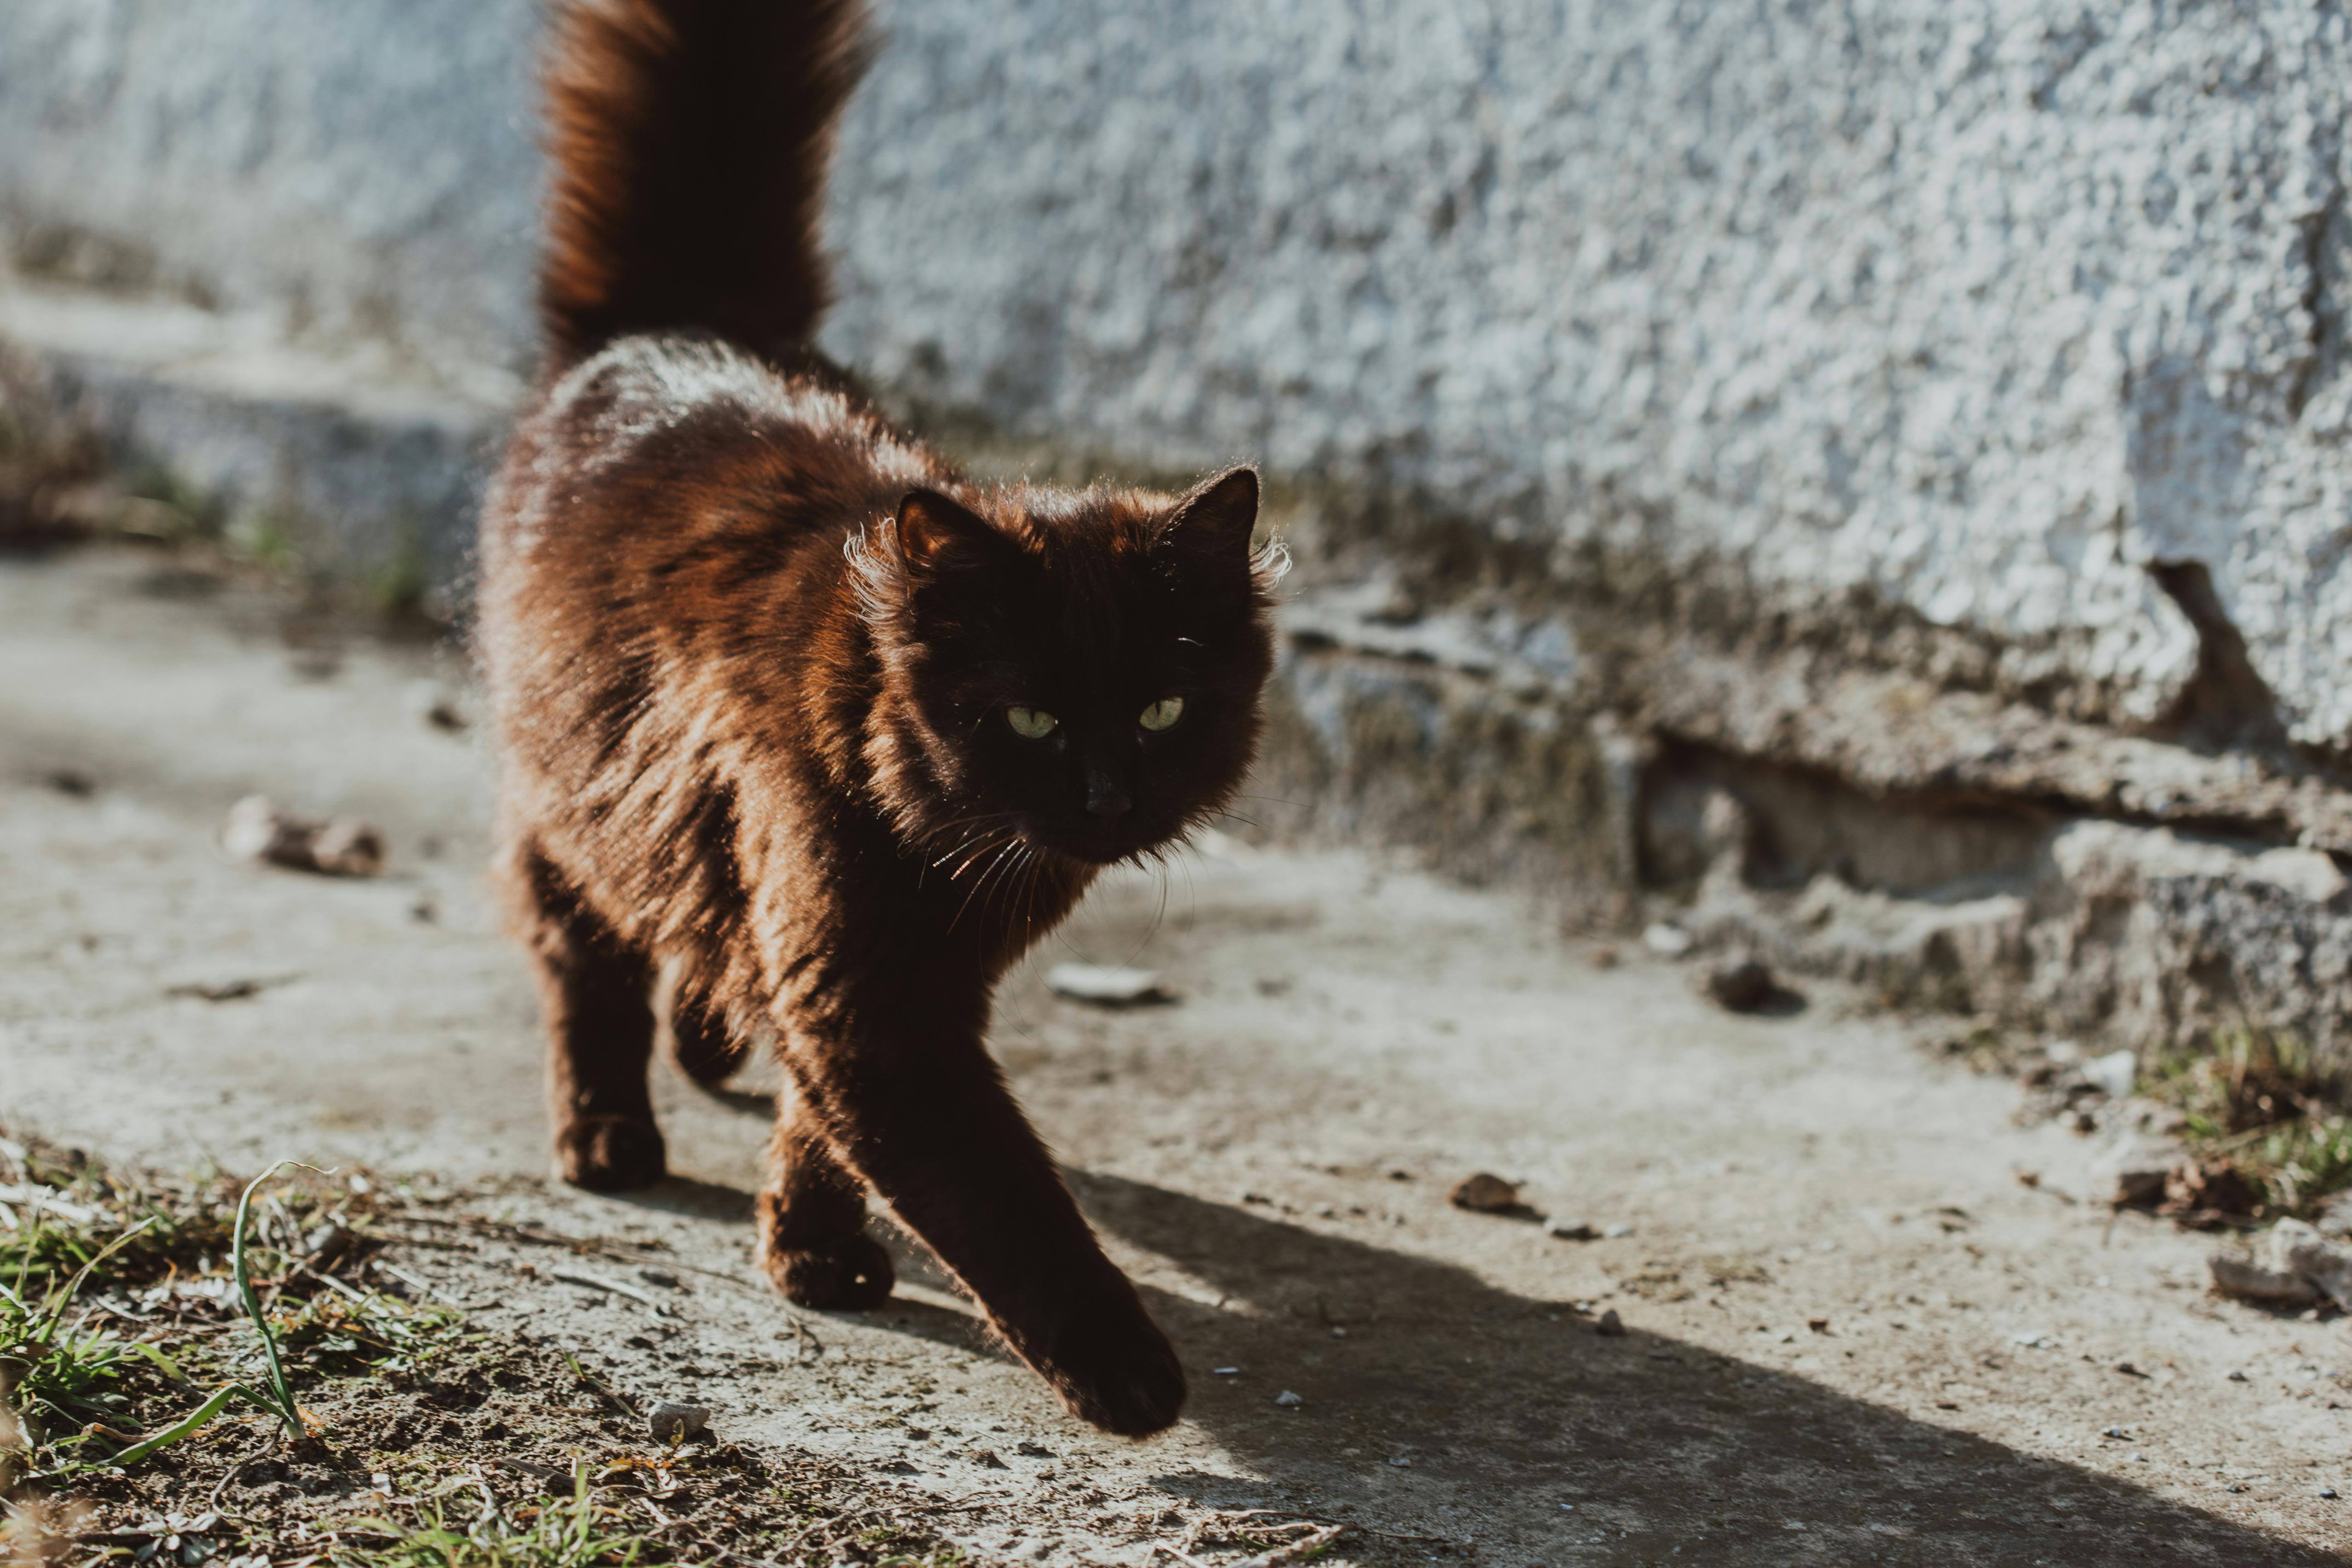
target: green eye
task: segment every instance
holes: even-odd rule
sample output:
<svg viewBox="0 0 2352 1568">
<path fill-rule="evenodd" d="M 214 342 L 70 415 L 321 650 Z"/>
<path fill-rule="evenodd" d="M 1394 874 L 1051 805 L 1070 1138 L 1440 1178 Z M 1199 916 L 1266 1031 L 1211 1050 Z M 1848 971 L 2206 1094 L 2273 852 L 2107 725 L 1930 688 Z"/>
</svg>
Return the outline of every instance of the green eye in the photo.
<svg viewBox="0 0 2352 1568">
<path fill-rule="evenodd" d="M 1148 731 L 1160 731 L 1168 730 L 1177 722 L 1184 710 L 1184 700 L 1180 697 L 1167 697 L 1143 710 L 1139 721 L 1141 726 Z"/>
<path fill-rule="evenodd" d="M 1058 721 L 1052 713 L 1020 706 L 1011 706 L 1005 711 L 1006 721 L 1016 734 L 1025 739 L 1037 740 L 1046 737 L 1058 726 Z"/>
</svg>

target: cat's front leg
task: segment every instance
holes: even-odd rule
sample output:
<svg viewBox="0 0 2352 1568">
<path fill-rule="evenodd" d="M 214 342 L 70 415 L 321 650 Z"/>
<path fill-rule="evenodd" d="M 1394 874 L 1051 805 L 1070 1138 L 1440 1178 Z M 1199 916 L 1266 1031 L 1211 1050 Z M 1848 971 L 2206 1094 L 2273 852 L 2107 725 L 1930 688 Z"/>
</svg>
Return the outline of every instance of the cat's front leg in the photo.
<svg viewBox="0 0 2352 1568">
<path fill-rule="evenodd" d="M 818 1027 L 789 1030 L 785 1056 L 807 1121 L 843 1164 L 861 1175 L 972 1293 L 1006 1344 L 1052 1384 L 1074 1414 L 1106 1430 L 1139 1437 L 1173 1424 L 1186 1396 L 1185 1378 L 1173 1350 L 1128 1279 L 1104 1254 L 1052 1162 L 979 1042 L 977 1022 L 945 1017 L 902 996 L 874 1005 L 843 1008 Z"/>
</svg>

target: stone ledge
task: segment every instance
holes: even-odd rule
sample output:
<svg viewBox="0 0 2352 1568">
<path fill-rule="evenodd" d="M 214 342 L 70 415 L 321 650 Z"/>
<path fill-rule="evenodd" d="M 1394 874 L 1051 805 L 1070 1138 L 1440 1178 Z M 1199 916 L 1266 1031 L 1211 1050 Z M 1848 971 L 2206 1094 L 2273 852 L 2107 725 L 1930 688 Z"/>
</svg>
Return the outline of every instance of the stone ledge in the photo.
<svg viewBox="0 0 2352 1568">
<path fill-rule="evenodd" d="M 235 529 L 259 535 L 319 577 L 358 582 L 406 574 L 447 593 L 460 588 L 469 557 L 478 490 L 508 418 L 509 387 L 486 372 L 466 389 L 416 376 L 379 355 L 322 353 L 284 341 L 259 320 L 222 315 L 184 305 L 22 285 L 0 288 L 0 340 L 37 368 L 44 397 L 63 423 L 94 435 L 118 468 L 161 468 L 177 483 L 218 503 Z"/>
</svg>

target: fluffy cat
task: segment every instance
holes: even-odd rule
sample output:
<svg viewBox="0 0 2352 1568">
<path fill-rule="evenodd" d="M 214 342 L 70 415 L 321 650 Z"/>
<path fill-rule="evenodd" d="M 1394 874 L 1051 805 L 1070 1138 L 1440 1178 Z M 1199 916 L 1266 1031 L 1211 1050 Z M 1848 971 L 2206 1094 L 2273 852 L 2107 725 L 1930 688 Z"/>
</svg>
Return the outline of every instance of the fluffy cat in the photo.
<svg viewBox="0 0 2352 1568">
<path fill-rule="evenodd" d="M 545 85 L 553 185 L 540 295 L 550 359 L 484 511 L 480 645 L 501 742 L 500 871 L 541 983 L 556 1151 L 564 1179 L 594 1191 L 644 1187 L 665 1173 L 646 1078 L 658 1033 L 697 1078 L 723 1078 L 765 1025 L 786 1074 L 758 1218 L 762 1265 L 785 1295 L 814 1307 L 871 1307 L 893 1288 L 890 1258 L 864 1230 L 869 1189 L 956 1274 L 1007 1343 L 1085 1419 L 1117 1433 L 1147 1435 L 1175 1420 L 1186 1392 L 1180 1363 L 1129 1282 L 1107 1258 L 983 1047 L 994 984 L 1068 912 L 1101 868 L 1171 844 L 1231 798 L 1254 756 L 1271 657 L 1269 557 L 1251 548 L 1259 483 L 1246 467 L 1213 475 L 1185 494 L 980 485 L 887 423 L 806 345 L 827 295 L 816 230 L 833 127 L 862 63 L 864 15 L 855 0 L 575 0 L 556 13 Z"/>
</svg>

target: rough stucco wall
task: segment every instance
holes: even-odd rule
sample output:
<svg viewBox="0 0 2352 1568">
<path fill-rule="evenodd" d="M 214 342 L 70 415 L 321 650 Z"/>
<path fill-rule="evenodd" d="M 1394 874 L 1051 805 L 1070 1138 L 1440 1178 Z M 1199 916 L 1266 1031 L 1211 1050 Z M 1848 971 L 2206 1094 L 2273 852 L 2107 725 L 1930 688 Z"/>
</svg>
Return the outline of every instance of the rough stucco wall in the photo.
<svg viewBox="0 0 2352 1568">
<path fill-rule="evenodd" d="M 515 0 L 414 0 L 362 5 L 302 0 L 6 0 L 0 16 L 0 217 L 16 263 L 89 283 L 190 294 L 222 310 L 266 314 L 297 335 L 333 343 L 369 338 L 396 342 L 410 363 L 473 394 L 510 396 L 530 356 L 528 270 L 537 226 L 538 163 L 528 111 L 538 13 Z"/>
<path fill-rule="evenodd" d="M 888 44 L 846 127 L 834 210 L 845 294 L 827 346 L 933 403 L 977 408 L 1003 426 L 1176 466 L 1244 455 L 1406 496 L 1519 540 L 1611 542 L 1710 561 L 1801 608 L 1856 584 L 1937 622 L 2006 638 L 2013 674 L 2048 673 L 2126 720 L 2156 716 L 2195 667 L 2196 635 L 2144 570 L 2152 561 L 2201 559 L 2299 739 L 2352 738 L 2352 576 L 2343 570 L 2347 402 L 2337 292 L 2347 254 L 2342 134 L 2352 75 L 2344 14 L 2334 5 L 1734 4 L 1177 3 L 1147 9 L 1097 0 L 884 0 Z M 0 218 L 21 261 L 116 282 L 165 283 L 325 339 L 383 338 L 433 373 L 479 390 L 528 362 L 525 279 L 536 186 L 526 107 L 536 11 L 520 0 L 423 0 L 359 10 L 313 0 L 12 0 L 0 17 Z"/>
<path fill-rule="evenodd" d="M 1243 455 L 1402 486 L 1518 534 L 1643 533 L 1652 547 L 1720 552 L 1798 602 L 1859 583 L 1931 618 L 2017 639 L 2017 658 L 2112 690 L 2122 718 L 2154 718 L 2194 668 L 2194 633 L 2144 572 L 2153 560 L 2202 559 L 2299 738 L 2340 742 L 2352 729 L 2352 577 L 2343 571 L 2346 402 L 2332 285 L 2344 257 L 2341 134 L 2352 67 L 2341 10 L 2307 5 L 1549 4 L 1171 5 L 1147 13 L 1103 0 L 894 5 L 890 49 L 853 115 L 838 178 L 847 295 L 829 340 L 849 360 L 1029 430 L 1092 433 L 1173 459 Z"/>
</svg>

